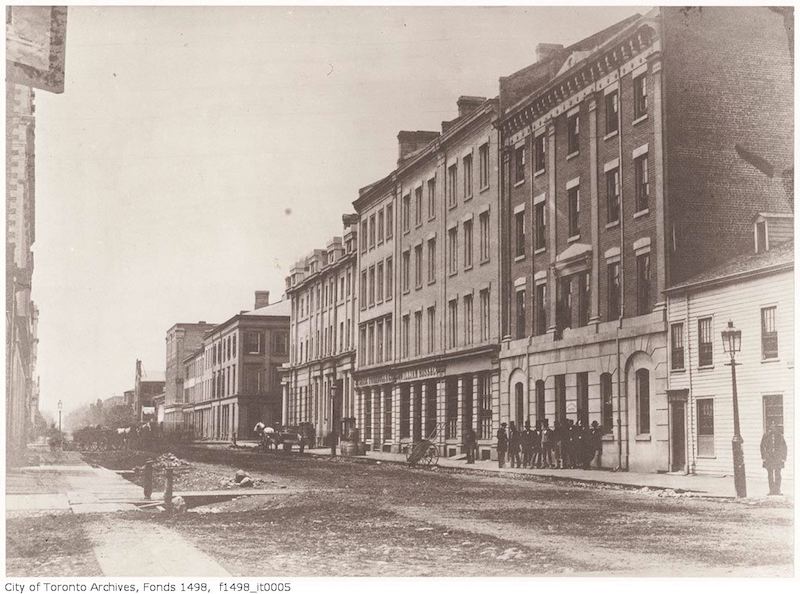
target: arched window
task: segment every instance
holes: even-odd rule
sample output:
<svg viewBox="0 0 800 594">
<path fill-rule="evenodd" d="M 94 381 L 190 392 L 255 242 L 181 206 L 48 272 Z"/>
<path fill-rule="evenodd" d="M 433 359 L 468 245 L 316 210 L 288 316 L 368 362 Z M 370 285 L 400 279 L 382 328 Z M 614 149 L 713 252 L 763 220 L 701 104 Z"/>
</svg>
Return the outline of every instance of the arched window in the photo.
<svg viewBox="0 0 800 594">
<path fill-rule="evenodd" d="M 635 374 L 637 413 L 637 433 L 642 434 L 646 434 L 650 433 L 650 388 L 649 371 L 646 369 L 638 369 Z"/>
<path fill-rule="evenodd" d="M 545 384 L 544 380 L 537 380 L 535 384 L 535 399 L 536 421 L 539 422 L 543 422 L 545 418 Z"/>
<path fill-rule="evenodd" d="M 524 411 L 524 387 L 522 382 L 517 382 L 515 385 L 515 420 L 518 427 L 523 423 Z"/>
<path fill-rule="evenodd" d="M 602 428 L 604 433 L 612 433 L 614 422 L 613 419 L 613 405 L 612 382 L 612 375 L 609 373 L 603 373 L 600 377 L 600 386 L 602 413 Z"/>
</svg>

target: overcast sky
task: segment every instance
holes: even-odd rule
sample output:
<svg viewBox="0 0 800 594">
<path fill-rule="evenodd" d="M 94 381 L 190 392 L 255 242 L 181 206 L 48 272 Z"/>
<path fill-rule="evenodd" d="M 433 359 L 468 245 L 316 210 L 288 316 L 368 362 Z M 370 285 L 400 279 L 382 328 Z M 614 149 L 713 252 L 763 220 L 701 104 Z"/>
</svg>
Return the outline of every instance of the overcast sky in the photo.
<svg viewBox="0 0 800 594">
<path fill-rule="evenodd" d="M 41 408 L 52 411 L 60 398 L 67 409 L 133 388 L 135 358 L 142 358 L 146 371 L 165 369 L 165 332 L 175 322 L 221 322 L 241 310 L 252 309 L 254 290 L 270 290 L 273 301 L 282 297 L 285 275 L 296 260 L 341 232 L 341 213 L 350 212 L 358 189 L 391 172 L 397 157 L 396 133 L 402 129 L 439 129 L 442 120 L 455 118 L 458 95 L 496 96 L 498 79 L 535 61 L 534 47 L 541 42 L 572 43 L 642 9 L 634 7 L 520 8 L 263 8 L 69 7 L 65 94 L 36 93 L 36 225 L 34 297 L 40 308 L 38 373 L 41 377 Z"/>
</svg>

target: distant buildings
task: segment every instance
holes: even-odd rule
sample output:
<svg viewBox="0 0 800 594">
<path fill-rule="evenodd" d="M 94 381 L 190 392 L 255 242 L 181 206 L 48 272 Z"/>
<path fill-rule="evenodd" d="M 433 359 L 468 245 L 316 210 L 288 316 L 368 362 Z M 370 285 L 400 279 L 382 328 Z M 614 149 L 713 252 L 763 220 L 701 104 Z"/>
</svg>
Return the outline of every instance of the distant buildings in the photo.
<svg viewBox="0 0 800 594">
<path fill-rule="evenodd" d="M 39 384 L 36 372 L 38 309 L 31 299 L 31 286 L 34 264 L 32 246 L 35 240 L 35 89 L 62 94 L 64 87 L 64 65 L 67 7 L 9 6 L 6 10 L 6 368 L 6 444 L 9 461 L 26 446 L 28 434 L 38 410 Z"/>
<path fill-rule="evenodd" d="M 166 346 L 165 396 L 163 415 L 164 427 L 165 431 L 182 430 L 186 422 L 184 411 L 186 404 L 184 391 L 185 373 L 184 359 L 191 353 L 195 352 L 202 346 L 204 336 L 216 326 L 202 321 L 195 323 L 177 323 L 167 331 L 165 342 Z"/>
<path fill-rule="evenodd" d="M 155 408 L 154 399 L 164 393 L 165 389 L 165 376 L 163 371 L 153 371 L 149 372 L 145 371 L 141 361 L 137 359 L 136 362 L 133 401 L 133 409 L 135 420 L 142 423 L 150 421 L 155 421 Z"/>
</svg>

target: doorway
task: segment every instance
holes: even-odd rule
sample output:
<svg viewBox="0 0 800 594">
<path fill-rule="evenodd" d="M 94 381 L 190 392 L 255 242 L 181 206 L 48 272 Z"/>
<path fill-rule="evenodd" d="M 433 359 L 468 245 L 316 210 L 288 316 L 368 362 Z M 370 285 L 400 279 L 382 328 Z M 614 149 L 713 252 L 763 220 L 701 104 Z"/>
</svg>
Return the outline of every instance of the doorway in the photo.
<svg viewBox="0 0 800 594">
<path fill-rule="evenodd" d="M 685 401 L 676 400 L 671 402 L 670 435 L 670 472 L 686 471 L 686 438 L 685 415 Z"/>
</svg>

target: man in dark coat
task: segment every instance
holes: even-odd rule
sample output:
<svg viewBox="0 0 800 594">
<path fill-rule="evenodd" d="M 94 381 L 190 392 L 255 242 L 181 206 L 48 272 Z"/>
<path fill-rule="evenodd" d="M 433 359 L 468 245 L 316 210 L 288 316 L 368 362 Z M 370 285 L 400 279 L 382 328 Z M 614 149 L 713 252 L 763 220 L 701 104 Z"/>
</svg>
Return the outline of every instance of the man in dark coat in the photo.
<svg viewBox="0 0 800 594">
<path fill-rule="evenodd" d="M 514 422 L 510 421 L 509 427 L 508 442 L 509 442 L 508 451 L 509 460 L 512 468 L 516 467 L 517 468 L 521 467 L 520 448 L 520 434 Z"/>
<path fill-rule="evenodd" d="M 602 452 L 602 439 L 603 431 L 596 420 L 592 422 L 590 432 L 590 440 L 592 451 L 592 461 L 596 457 L 597 461 L 596 464 L 597 468 L 601 468 Z"/>
<path fill-rule="evenodd" d="M 464 446 L 466 450 L 467 464 L 475 464 L 475 451 L 477 446 L 476 437 L 474 429 L 470 426 L 465 429 L 464 436 Z"/>
<path fill-rule="evenodd" d="M 532 453 L 533 455 L 531 463 L 531 467 L 541 468 L 542 464 L 542 454 L 543 448 L 542 439 L 543 435 L 541 423 L 540 421 L 536 421 L 535 428 L 533 432 L 533 442 Z"/>
<path fill-rule="evenodd" d="M 542 468 L 553 468 L 553 450 L 555 446 L 555 438 L 554 431 L 550 428 L 548 419 L 544 419 L 542 433 Z"/>
<path fill-rule="evenodd" d="M 767 470 L 769 486 L 769 495 L 781 495 L 781 469 L 783 468 L 787 454 L 787 447 L 778 423 L 772 422 L 768 428 L 761 441 L 760 447 L 763 463 L 763 467 Z"/>
<path fill-rule="evenodd" d="M 503 421 L 497 434 L 497 447 L 499 468 L 503 468 L 505 464 L 505 459 L 508 448 L 508 437 L 506 431 L 507 424 Z"/>
<path fill-rule="evenodd" d="M 533 431 L 530 426 L 530 421 L 526 419 L 524 429 L 521 434 L 521 444 L 523 457 L 522 462 L 522 467 L 524 468 L 533 467 L 533 439 L 534 441 Z"/>
</svg>

